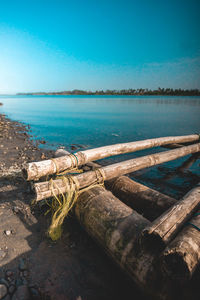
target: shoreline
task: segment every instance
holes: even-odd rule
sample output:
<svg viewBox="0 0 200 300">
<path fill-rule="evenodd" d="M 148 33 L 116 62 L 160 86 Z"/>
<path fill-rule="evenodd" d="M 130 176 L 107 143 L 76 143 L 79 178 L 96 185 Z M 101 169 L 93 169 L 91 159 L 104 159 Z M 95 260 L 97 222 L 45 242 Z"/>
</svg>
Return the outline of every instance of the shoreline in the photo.
<svg viewBox="0 0 200 300">
<path fill-rule="evenodd" d="M 70 300 L 106 300 L 115 299 L 117 300 L 126 299 L 131 295 L 135 295 L 136 300 L 147 299 L 129 279 L 123 274 L 118 269 L 95 243 L 72 217 L 65 220 L 64 228 L 62 238 L 55 244 L 47 238 L 46 233 L 50 220 L 50 215 L 44 216 L 48 207 L 41 207 L 37 206 L 33 208 L 30 205 L 32 198 L 30 186 L 21 176 L 21 169 L 24 164 L 29 161 L 39 160 L 52 157 L 54 152 L 50 150 L 40 149 L 30 138 L 30 128 L 22 123 L 10 120 L 4 115 L 0 113 L 0 217 L 0 232 L 1 236 L 0 255 L 0 286 L 4 291 L 9 299 L 17 299 L 22 296 L 24 300 L 36 299 L 59 300 L 69 299 Z"/>
<path fill-rule="evenodd" d="M 13 121 L 4 114 L 0 114 L 0 172 L 1 176 L 9 172 L 5 170 L 9 169 L 18 170 L 23 167 L 23 165 L 29 161 L 39 160 L 47 158 L 53 156 L 53 151 L 45 149 L 40 149 L 38 146 L 41 141 L 37 142 L 37 143 L 30 139 L 30 126 L 17 121 Z"/>
</svg>

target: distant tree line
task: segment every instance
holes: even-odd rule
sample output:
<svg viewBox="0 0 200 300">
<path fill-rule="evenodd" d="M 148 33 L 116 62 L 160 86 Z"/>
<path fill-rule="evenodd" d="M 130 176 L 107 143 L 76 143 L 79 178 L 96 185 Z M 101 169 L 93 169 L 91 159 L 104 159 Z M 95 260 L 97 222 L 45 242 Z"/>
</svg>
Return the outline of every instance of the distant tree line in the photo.
<svg viewBox="0 0 200 300">
<path fill-rule="evenodd" d="M 76 89 L 71 91 L 53 92 L 46 92 L 26 93 L 19 93 L 16 95 L 120 95 L 159 95 L 180 96 L 200 96 L 200 90 L 198 89 L 179 89 L 165 88 L 161 88 L 159 87 L 158 89 L 154 90 L 139 88 L 141 89 L 132 89 L 112 90 L 101 90 L 93 92 L 91 91 L 87 91 Z"/>
</svg>

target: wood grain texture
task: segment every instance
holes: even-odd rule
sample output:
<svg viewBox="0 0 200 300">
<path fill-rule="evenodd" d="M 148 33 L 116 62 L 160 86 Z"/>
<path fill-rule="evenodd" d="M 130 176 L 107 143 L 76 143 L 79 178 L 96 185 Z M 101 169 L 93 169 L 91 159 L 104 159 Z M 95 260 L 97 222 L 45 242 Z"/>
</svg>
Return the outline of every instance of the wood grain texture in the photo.
<svg viewBox="0 0 200 300">
<path fill-rule="evenodd" d="M 95 187 L 79 196 L 79 199 L 75 207 L 75 214 L 80 223 L 88 233 L 93 238 L 99 243 L 114 261 L 138 284 L 144 288 L 147 283 L 148 274 L 152 267 L 153 256 L 146 253 L 142 255 L 140 251 L 138 251 L 138 238 L 143 228 L 151 223 L 129 207 L 124 204 L 119 200 L 110 192 L 101 187 Z M 138 261 L 138 255 L 140 258 Z"/>
<path fill-rule="evenodd" d="M 164 248 L 174 237 L 177 233 L 183 226 L 191 217 L 194 212 L 198 209 L 200 202 L 200 185 L 199 185 L 193 189 L 188 193 L 180 200 L 172 206 L 169 210 L 164 213 L 158 218 L 148 227 L 144 229 L 142 238 L 143 242 L 151 247 L 155 247 Z"/>
<path fill-rule="evenodd" d="M 177 200 L 161 193 L 148 187 L 137 182 L 131 179 L 126 176 L 121 176 L 105 182 L 105 187 L 113 192 L 112 193 L 124 203 L 134 209 L 139 213 L 143 215 L 143 216 L 151 221 L 155 220 L 158 217 L 164 212 L 177 202 Z"/>
<path fill-rule="evenodd" d="M 174 279 L 178 281 L 185 282 L 191 279 L 193 274 L 200 262 L 200 211 L 198 211 L 198 214 L 191 219 L 184 227 L 174 240 L 169 244 L 163 253 L 161 258 L 163 270 L 167 273 L 167 275 Z"/>
</svg>

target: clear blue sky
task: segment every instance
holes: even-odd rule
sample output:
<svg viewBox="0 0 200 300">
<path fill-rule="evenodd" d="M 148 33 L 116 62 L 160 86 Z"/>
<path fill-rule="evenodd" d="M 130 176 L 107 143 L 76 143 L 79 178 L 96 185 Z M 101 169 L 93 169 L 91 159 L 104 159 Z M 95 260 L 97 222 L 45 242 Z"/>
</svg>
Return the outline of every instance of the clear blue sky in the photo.
<svg viewBox="0 0 200 300">
<path fill-rule="evenodd" d="M 200 88 L 200 0 L 194 0 L 69 0 L 0 0 L 0 93 L 7 93 L 41 91 L 57 91 L 77 89 L 91 90 L 102 89 L 145 88 L 169 87 L 176 88 Z"/>
</svg>

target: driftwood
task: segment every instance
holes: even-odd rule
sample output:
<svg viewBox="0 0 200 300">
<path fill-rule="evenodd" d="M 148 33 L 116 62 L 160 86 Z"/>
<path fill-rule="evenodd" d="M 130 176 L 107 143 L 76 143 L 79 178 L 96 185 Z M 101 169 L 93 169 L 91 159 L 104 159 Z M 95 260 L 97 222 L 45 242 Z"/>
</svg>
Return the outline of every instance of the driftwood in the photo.
<svg viewBox="0 0 200 300">
<path fill-rule="evenodd" d="M 38 179 L 43 176 L 60 172 L 82 165 L 86 164 L 88 162 L 98 160 L 107 157 L 141 150 L 155 147 L 167 144 L 174 143 L 194 142 L 199 140 L 199 135 L 195 134 L 194 135 L 171 137 L 166 137 L 151 139 L 140 141 L 119 144 L 101 147 L 93 149 L 82 151 L 75 153 L 75 155 L 71 154 L 67 155 L 64 157 L 59 157 L 54 159 L 37 162 L 33 162 L 28 164 L 23 170 L 24 177 L 28 180 L 33 180 Z"/>
<path fill-rule="evenodd" d="M 144 287 L 150 284 L 149 279 L 151 278 L 150 274 L 152 270 L 152 263 L 155 257 L 150 254 L 138 250 L 138 238 L 143 228 L 149 224 L 149 221 L 128 207 L 119 200 L 110 192 L 101 187 L 95 187 L 81 194 L 75 208 L 75 214 L 80 223 L 88 233 L 93 238 L 97 241 L 112 258 L 136 283 L 144 289 Z"/>
<path fill-rule="evenodd" d="M 189 218 L 190 219 L 193 213 L 198 209 L 200 202 L 200 185 L 199 185 L 193 189 L 189 192 L 180 200 L 175 204 L 166 212 L 164 213 L 158 218 L 148 227 L 144 229 L 142 239 L 143 243 L 152 247 L 164 248 L 172 239 Z"/>
<path fill-rule="evenodd" d="M 74 176 L 72 178 L 76 179 L 76 183 L 78 183 L 78 188 L 81 189 L 103 181 L 107 180 L 142 169 L 153 166 L 179 158 L 189 154 L 199 152 L 200 150 L 200 143 L 176 149 L 154 154 L 141 157 L 117 163 L 104 167 L 100 168 L 95 171 L 91 171 Z M 56 195 L 68 192 L 69 188 L 65 178 L 59 179 L 49 182 L 49 181 L 39 183 L 35 183 L 34 187 L 35 193 L 35 200 L 38 201 Z"/>
<path fill-rule="evenodd" d="M 179 281 L 183 282 L 189 280 L 192 276 L 196 268 L 200 262 L 200 210 L 185 226 L 182 230 L 177 236 L 168 246 L 163 253 L 161 260 L 162 262 L 162 267 L 167 274 L 172 278 Z"/>
<path fill-rule="evenodd" d="M 170 207 L 178 201 L 170 197 L 150 188 L 135 181 L 125 176 L 121 176 L 105 182 L 106 188 L 110 190 L 113 194 L 127 205 L 134 209 L 148 219 L 152 221 L 158 217 Z"/>
</svg>

